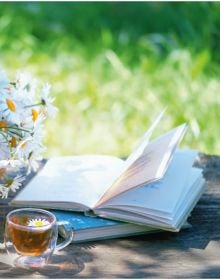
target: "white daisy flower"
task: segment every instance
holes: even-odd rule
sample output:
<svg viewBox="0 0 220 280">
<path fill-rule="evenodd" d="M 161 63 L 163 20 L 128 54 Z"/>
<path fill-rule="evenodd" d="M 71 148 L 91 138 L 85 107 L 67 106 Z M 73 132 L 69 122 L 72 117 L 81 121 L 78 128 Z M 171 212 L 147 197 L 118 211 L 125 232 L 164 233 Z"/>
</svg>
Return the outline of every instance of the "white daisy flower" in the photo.
<svg viewBox="0 0 220 280">
<path fill-rule="evenodd" d="M 16 192 L 16 190 L 18 190 L 22 184 L 22 183 L 25 179 L 25 177 L 20 175 L 18 175 L 14 178 L 13 178 L 12 182 L 11 182 L 9 186 L 8 184 L 8 188 L 14 192 Z"/>
<path fill-rule="evenodd" d="M 54 117 L 57 112 L 57 108 L 53 105 L 52 104 L 54 100 L 55 99 L 50 96 L 49 95 L 51 86 L 48 84 L 47 84 L 42 88 L 41 97 L 41 101 L 43 106 L 46 110 L 46 112 L 48 115 Z"/>
<path fill-rule="evenodd" d="M 43 128 L 44 128 L 43 125 L 44 116 L 41 115 L 38 119 L 34 124 L 33 137 L 39 141 L 40 142 L 41 142 L 44 136 L 45 132 Z"/>
<path fill-rule="evenodd" d="M 4 186 L 6 185 L 1 184 L 0 185 L 0 197 L 3 199 L 8 197 L 9 190 L 10 189 Z"/>
<path fill-rule="evenodd" d="M 42 219 L 38 218 L 40 219 L 32 219 L 28 221 L 28 226 L 35 227 L 40 227 L 45 226 L 50 224 L 49 221 L 45 220 L 47 219 Z"/>
<path fill-rule="evenodd" d="M 0 195 L 2 198 L 6 198 L 7 197 L 10 190 L 12 190 L 14 192 L 19 189 L 22 184 L 23 180 L 24 182 L 25 177 L 20 175 L 18 175 L 14 178 L 12 178 L 6 177 L 5 180 L 4 184 L 1 184 L 0 187 Z"/>
<path fill-rule="evenodd" d="M 15 151 L 16 157 L 21 158 L 28 159 L 29 156 L 32 151 L 37 150 L 41 148 L 41 143 L 39 143 L 38 139 L 37 139 L 34 137 L 28 137 L 20 142 L 16 148 L 16 153 Z"/>
<path fill-rule="evenodd" d="M 30 73 L 22 72 L 18 71 L 16 75 L 16 88 L 18 88 L 22 90 L 31 91 L 31 90 L 34 91 L 36 86 L 36 80 L 34 79 L 33 78 L 31 74 Z"/>
<path fill-rule="evenodd" d="M 36 133 L 36 130 L 43 130 L 43 123 L 45 119 L 45 116 L 38 110 L 34 108 L 34 109 L 29 110 L 28 115 L 23 119 L 22 124 L 21 122 L 22 127 L 27 129 L 32 130 L 33 135 L 37 134 Z"/>
<path fill-rule="evenodd" d="M 1 97 L 0 106 L 0 110 L 3 118 L 6 119 L 8 120 L 6 121 L 19 125 L 21 121 L 21 117 L 20 113 L 23 108 L 20 107 L 18 103 L 9 96 L 10 95 L 3 94 Z"/>
<path fill-rule="evenodd" d="M 28 175 L 31 171 L 32 169 L 35 173 L 39 167 L 39 161 L 42 160 L 42 156 L 40 154 L 46 149 L 42 147 L 42 150 L 40 151 L 32 151 L 29 156 L 28 159 L 28 168 L 27 173 Z"/>
</svg>

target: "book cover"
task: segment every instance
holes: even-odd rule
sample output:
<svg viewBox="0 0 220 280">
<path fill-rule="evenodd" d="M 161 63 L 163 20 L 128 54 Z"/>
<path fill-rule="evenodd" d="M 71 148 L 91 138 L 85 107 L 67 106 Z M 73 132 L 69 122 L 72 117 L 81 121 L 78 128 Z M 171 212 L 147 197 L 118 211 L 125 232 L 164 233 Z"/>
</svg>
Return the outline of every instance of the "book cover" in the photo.
<svg viewBox="0 0 220 280">
<path fill-rule="evenodd" d="M 75 212 L 54 210 L 50 212 L 52 212 L 56 217 L 59 222 L 64 225 L 59 226 L 59 233 L 62 237 L 66 237 L 67 232 L 71 226 L 74 230 L 74 234 L 73 243 L 81 242 L 85 242 L 99 240 L 117 238 L 121 237 L 137 235 L 142 234 L 147 234 L 161 231 L 151 227 L 138 225 L 124 222 L 111 220 L 98 217 L 85 216 L 83 213 Z"/>
</svg>

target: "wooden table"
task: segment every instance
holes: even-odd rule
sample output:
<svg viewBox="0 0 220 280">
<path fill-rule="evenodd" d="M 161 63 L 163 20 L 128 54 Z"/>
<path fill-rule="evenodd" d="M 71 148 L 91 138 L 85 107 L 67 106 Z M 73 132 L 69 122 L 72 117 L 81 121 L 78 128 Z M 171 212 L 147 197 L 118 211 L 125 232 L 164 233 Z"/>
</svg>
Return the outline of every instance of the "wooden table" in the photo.
<svg viewBox="0 0 220 280">
<path fill-rule="evenodd" d="M 1 200 L 0 213 L 0 277 L 3 278 L 109 278 L 220 278 L 220 157 L 214 156 L 201 155 L 197 165 L 204 169 L 204 176 L 207 182 L 207 188 L 193 212 L 189 220 L 193 227 L 192 228 L 183 230 L 179 233 L 164 232 L 160 233 L 135 237 L 117 239 L 73 245 L 70 245 L 65 249 L 54 255 L 50 264 L 39 270 L 28 270 L 12 267 L 10 264 L 10 259 L 5 252 L 3 244 L 3 232 L 5 216 L 12 208 L 7 206 L 8 200 Z"/>
</svg>

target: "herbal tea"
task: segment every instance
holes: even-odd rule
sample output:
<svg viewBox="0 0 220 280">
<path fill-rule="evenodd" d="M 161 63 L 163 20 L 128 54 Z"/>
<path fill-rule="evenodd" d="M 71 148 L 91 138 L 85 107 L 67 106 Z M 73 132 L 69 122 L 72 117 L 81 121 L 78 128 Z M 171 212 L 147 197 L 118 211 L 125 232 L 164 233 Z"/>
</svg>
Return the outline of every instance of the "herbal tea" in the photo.
<svg viewBox="0 0 220 280">
<path fill-rule="evenodd" d="M 73 229 L 66 231 L 67 235 L 64 241 L 57 245 L 58 229 L 58 223 L 54 215 L 48 211 L 34 208 L 21 208 L 13 210 L 7 214 L 5 227 L 4 242 L 7 252 L 12 258 L 14 266 L 24 268 L 34 268 L 34 269 L 42 267 L 49 262 L 54 250 L 61 250 L 73 241 Z"/>
<path fill-rule="evenodd" d="M 52 229 L 49 224 L 46 228 L 40 219 L 33 219 L 30 221 L 34 221 L 36 225 L 33 223 L 27 227 L 29 220 L 26 216 L 15 216 L 11 218 L 12 223 L 9 224 L 9 232 L 16 251 L 22 255 L 31 256 L 39 256 L 47 250 L 51 237 L 52 233 Z"/>
</svg>

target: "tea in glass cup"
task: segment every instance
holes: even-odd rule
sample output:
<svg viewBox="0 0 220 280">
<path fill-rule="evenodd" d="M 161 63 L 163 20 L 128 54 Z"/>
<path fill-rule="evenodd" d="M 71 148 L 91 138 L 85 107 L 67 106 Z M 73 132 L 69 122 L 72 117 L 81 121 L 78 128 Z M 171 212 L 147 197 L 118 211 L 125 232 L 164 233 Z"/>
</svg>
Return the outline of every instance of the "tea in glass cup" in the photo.
<svg viewBox="0 0 220 280">
<path fill-rule="evenodd" d="M 58 233 L 58 223 L 55 216 L 51 213 L 45 210 L 30 208 L 26 208 L 22 209 L 19 209 L 12 211 L 8 214 L 6 219 L 5 234 L 5 243 L 6 249 L 9 254 L 13 255 L 15 259 L 14 263 L 16 266 L 28 268 L 31 267 L 40 267 L 46 264 L 53 253 L 55 249 L 59 250 L 65 247 L 72 241 L 73 237 L 73 229 L 68 233 L 67 238 L 62 244 L 56 245 Z"/>
</svg>

